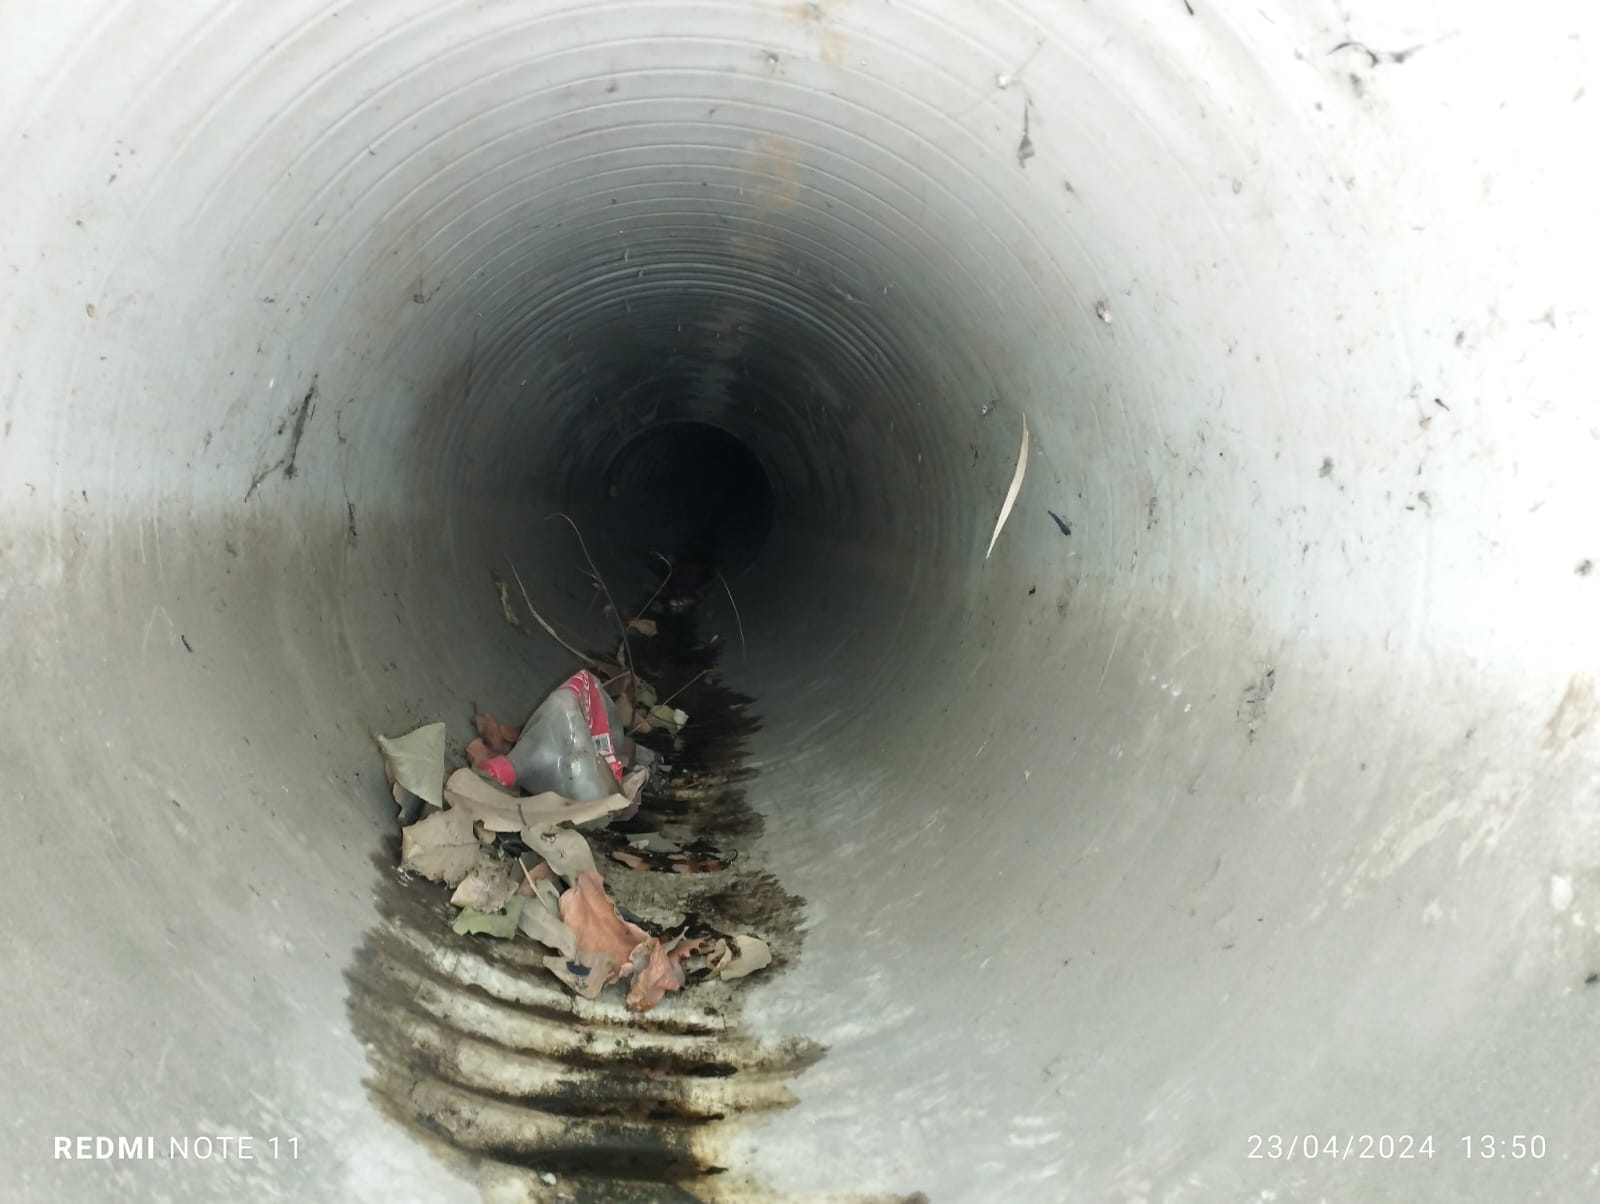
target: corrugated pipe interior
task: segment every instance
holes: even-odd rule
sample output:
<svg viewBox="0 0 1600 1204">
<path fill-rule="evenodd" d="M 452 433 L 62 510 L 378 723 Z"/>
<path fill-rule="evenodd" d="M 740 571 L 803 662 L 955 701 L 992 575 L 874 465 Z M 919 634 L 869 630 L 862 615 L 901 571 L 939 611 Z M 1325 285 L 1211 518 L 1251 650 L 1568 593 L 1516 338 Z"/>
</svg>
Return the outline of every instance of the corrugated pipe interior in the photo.
<svg viewBox="0 0 1600 1204">
<path fill-rule="evenodd" d="M 1600 1028 L 1600 509 L 1593 5 L 1332 0 L 386 0 L 62 2 L 0 7 L 0 608 L 4 1125 L 0 1196 L 22 1201 L 433 1200 L 1405 1201 L 1593 1198 Z M 713 1008 L 691 991 L 637 1020 L 611 1002 L 587 1011 L 485 938 L 454 938 L 436 897 L 402 889 L 375 736 L 442 718 L 458 751 L 476 706 L 515 720 L 577 666 L 526 614 L 511 568 L 552 627 L 591 653 L 616 646 L 570 525 L 578 525 L 611 592 L 632 606 L 659 580 L 657 553 L 702 560 L 689 611 L 721 650 L 720 683 L 695 686 L 741 877 L 702 899 L 772 933 L 784 960 Z M 987 556 L 1027 430 L 1026 474 Z"/>
</svg>

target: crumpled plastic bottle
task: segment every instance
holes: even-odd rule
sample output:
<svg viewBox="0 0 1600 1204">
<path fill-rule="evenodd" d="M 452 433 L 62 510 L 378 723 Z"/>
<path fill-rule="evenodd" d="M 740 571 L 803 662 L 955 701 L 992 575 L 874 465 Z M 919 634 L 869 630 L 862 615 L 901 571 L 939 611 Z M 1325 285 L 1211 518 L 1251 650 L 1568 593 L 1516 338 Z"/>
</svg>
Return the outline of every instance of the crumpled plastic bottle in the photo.
<svg viewBox="0 0 1600 1204">
<path fill-rule="evenodd" d="M 479 768 L 504 787 L 516 786 L 531 794 L 551 791 L 574 801 L 597 800 L 619 792 L 625 760 L 630 759 L 634 742 L 623 734 L 620 715 L 593 673 L 582 669 L 552 691 L 523 726 L 522 735 L 507 756 L 486 759 Z"/>
</svg>

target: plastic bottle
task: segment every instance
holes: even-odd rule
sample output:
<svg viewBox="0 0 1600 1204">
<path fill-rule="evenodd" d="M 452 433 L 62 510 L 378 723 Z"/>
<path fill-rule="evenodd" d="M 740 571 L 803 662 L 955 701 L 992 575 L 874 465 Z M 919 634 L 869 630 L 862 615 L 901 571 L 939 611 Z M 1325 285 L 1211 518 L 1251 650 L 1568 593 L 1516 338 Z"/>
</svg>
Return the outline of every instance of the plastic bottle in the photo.
<svg viewBox="0 0 1600 1204">
<path fill-rule="evenodd" d="M 634 743 L 621 733 L 621 717 L 593 674 L 583 669 L 550 693 L 524 725 L 521 736 L 508 755 L 485 760 L 479 769 L 504 787 L 516 786 L 531 794 L 552 791 L 575 802 L 599 799 L 618 792 L 626 756 Z"/>
</svg>

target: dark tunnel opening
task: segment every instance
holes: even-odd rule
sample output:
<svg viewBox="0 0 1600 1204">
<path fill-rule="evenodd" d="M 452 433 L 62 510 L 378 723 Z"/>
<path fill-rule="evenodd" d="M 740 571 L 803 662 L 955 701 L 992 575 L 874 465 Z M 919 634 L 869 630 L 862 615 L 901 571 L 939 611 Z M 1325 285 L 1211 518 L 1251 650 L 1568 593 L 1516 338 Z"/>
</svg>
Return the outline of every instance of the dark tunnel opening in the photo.
<svg viewBox="0 0 1600 1204">
<path fill-rule="evenodd" d="M 742 439 L 708 422 L 674 421 L 652 426 L 625 442 L 612 455 L 603 472 L 608 522 L 604 532 L 610 559 L 647 568 L 659 578 L 668 573 L 662 592 L 669 605 L 684 607 L 719 573 L 734 577 L 757 560 L 772 530 L 776 501 L 770 477 L 756 454 Z"/>
</svg>

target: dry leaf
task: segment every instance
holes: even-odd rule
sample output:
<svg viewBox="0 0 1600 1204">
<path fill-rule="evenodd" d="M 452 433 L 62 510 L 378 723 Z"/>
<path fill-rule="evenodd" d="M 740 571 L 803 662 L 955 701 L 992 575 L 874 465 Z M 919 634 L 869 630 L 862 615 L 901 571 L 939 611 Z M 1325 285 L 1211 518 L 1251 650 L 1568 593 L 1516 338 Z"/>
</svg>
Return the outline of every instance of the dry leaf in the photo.
<svg viewBox="0 0 1600 1204">
<path fill-rule="evenodd" d="M 519 877 L 517 889 L 520 893 L 532 893 L 535 882 L 550 880 L 555 874 L 550 865 L 537 855 L 530 852 L 521 854 L 515 864 Z"/>
<path fill-rule="evenodd" d="M 689 940 L 681 936 L 664 943 L 656 937 L 635 948 L 630 958 L 631 980 L 627 1000 L 628 1009 L 641 1013 L 649 1010 L 658 1004 L 667 992 L 681 989 L 685 983 L 684 960 L 702 951 L 709 942 L 704 938 Z"/>
<path fill-rule="evenodd" d="M 731 935 L 716 943 L 708 963 L 713 972 L 725 979 L 736 979 L 768 966 L 772 960 L 769 947 L 758 938 L 748 935 Z"/>
<path fill-rule="evenodd" d="M 543 858 L 556 874 L 574 885 L 584 872 L 597 872 L 592 852 L 586 839 L 575 830 L 553 826 L 523 829 L 520 836 L 528 848 Z"/>
<path fill-rule="evenodd" d="M 649 713 L 651 725 L 676 735 L 687 722 L 688 716 L 684 711 L 661 704 L 650 707 Z"/>
<path fill-rule="evenodd" d="M 521 729 L 501 723 L 487 712 L 479 712 L 474 717 L 475 729 L 494 755 L 500 756 L 507 755 L 521 737 Z"/>
<path fill-rule="evenodd" d="M 1019 494 L 1027 466 L 1029 447 L 1029 436 L 1025 414 L 1022 420 L 1022 436 L 1017 465 L 994 528 L 989 545 L 985 555 L 985 561 L 989 558 L 997 539 L 1011 512 Z"/>
<path fill-rule="evenodd" d="M 598 800 L 575 802 L 552 792 L 526 797 L 515 795 L 482 777 L 471 769 L 463 768 L 455 771 L 444 784 L 444 797 L 451 807 L 469 811 L 491 832 L 513 832 L 529 827 L 552 825 L 564 822 L 583 823 L 626 810 L 633 802 L 619 793 Z"/>
<path fill-rule="evenodd" d="M 475 738 L 466 745 L 465 753 L 469 767 L 475 770 L 479 769 L 483 763 L 496 755 L 482 738 Z"/>
<path fill-rule="evenodd" d="M 497 576 L 493 574 L 492 578 L 496 588 L 505 621 L 512 626 L 520 629 L 522 624 L 515 610 L 510 594 L 508 584 Z"/>
<path fill-rule="evenodd" d="M 607 953 L 617 960 L 616 972 L 620 975 L 622 967 L 628 965 L 633 950 L 651 938 L 647 932 L 622 918 L 607 893 L 601 876 L 595 870 L 585 870 L 579 877 L 578 882 L 560 897 L 561 918 L 576 935 L 580 953 Z"/>
<path fill-rule="evenodd" d="M 445 724 L 441 722 L 422 726 L 403 736 L 391 739 L 380 735 L 377 740 L 384 758 L 386 776 L 392 784 L 396 803 L 404 809 L 407 802 L 401 790 L 420 798 L 436 808 L 445 806 L 440 792 L 444 780 Z"/>
<path fill-rule="evenodd" d="M 482 847 L 475 833 L 473 817 L 468 813 L 453 808 L 435 812 L 402 830 L 401 867 L 452 887 L 459 884 L 478 864 Z"/>
<path fill-rule="evenodd" d="M 450 900 L 452 906 L 487 913 L 497 912 L 505 908 L 522 877 L 515 865 L 490 856 L 485 850 L 478 862 L 456 888 Z"/>
<path fill-rule="evenodd" d="M 665 951 L 659 939 L 651 938 L 636 948 L 631 956 L 631 980 L 626 1001 L 629 1010 L 642 1013 L 655 1007 L 668 991 L 673 991 L 683 988 L 685 978 L 682 969 Z"/>
<path fill-rule="evenodd" d="M 619 977 L 620 969 L 618 962 L 611 954 L 599 952 L 584 952 L 570 956 L 547 956 L 542 963 L 559 979 L 582 997 L 589 999 L 596 999 L 604 988 Z"/>
<path fill-rule="evenodd" d="M 539 898 L 535 897 L 527 901 L 520 914 L 518 925 L 520 930 L 532 939 L 549 948 L 555 950 L 564 958 L 578 956 L 576 934 Z M 519 894 L 518 899 L 528 898 Z"/>
<path fill-rule="evenodd" d="M 518 928 L 520 917 L 525 909 L 525 900 L 521 895 L 511 898 L 504 912 L 489 914 L 470 907 L 464 908 L 452 925 L 453 931 L 460 935 L 478 933 L 506 940 L 513 939 Z"/>
<path fill-rule="evenodd" d="M 633 618 L 627 625 L 629 630 L 647 637 L 653 637 L 657 635 L 657 625 L 655 620 L 643 618 Z"/>
</svg>

